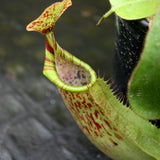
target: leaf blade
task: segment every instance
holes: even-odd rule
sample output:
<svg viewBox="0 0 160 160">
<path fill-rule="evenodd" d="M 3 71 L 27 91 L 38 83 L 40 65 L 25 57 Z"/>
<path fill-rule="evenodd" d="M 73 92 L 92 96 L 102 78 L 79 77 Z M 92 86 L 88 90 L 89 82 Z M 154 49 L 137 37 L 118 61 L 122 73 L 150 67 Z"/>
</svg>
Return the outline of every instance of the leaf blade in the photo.
<svg viewBox="0 0 160 160">
<path fill-rule="evenodd" d="M 111 6 L 114 8 L 111 10 L 115 10 L 115 13 L 122 18 L 129 20 L 133 20 L 145 18 L 150 16 L 154 15 L 157 9 L 159 4 L 160 4 L 160 1 L 159 0 L 155 0 L 153 3 L 153 1 L 143 0 L 139 0 L 135 1 L 131 0 L 119 6 L 114 6 L 116 5 Z M 110 0 L 112 1 L 114 0 Z M 112 5 L 112 2 L 111 3 Z"/>
<path fill-rule="evenodd" d="M 159 9 L 152 26 L 148 34 L 146 41 L 145 47 L 140 59 L 140 60 L 130 80 L 128 88 L 129 88 L 129 93 L 128 93 L 131 106 L 136 113 L 144 118 L 149 119 L 159 119 L 160 117 L 160 105 L 159 107 L 160 101 L 160 84 L 159 86 L 160 78 L 160 71 L 159 73 L 160 67 L 160 62 L 159 64 L 160 57 L 160 53 L 159 55 L 160 49 L 160 35 L 159 37 L 160 30 L 159 26 L 160 22 L 160 9 Z"/>
<path fill-rule="evenodd" d="M 127 20 L 133 20 L 145 18 L 149 17 L 155 14 L 159 5 L 160 5 L 160 0 L 153 0 L 155 1 L 149 0 L 110 0 L 111 8 L 111 9 L 102 16 L 98 22 L 97 25 L 100 25 L 102 21 L 106 18 L 112 13 L 114 12 L 120 17 Z"/>
</svg>

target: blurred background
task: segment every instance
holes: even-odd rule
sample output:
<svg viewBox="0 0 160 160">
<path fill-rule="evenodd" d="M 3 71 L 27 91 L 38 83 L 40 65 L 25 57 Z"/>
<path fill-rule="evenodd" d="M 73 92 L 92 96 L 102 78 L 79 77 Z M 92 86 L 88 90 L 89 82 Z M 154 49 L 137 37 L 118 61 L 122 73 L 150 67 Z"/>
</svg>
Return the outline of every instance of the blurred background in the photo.
<svg viewBox="0 0 160 160">
<path fill-rule="evenodd" d="M 46 79 L 42 74 L 44 60 L 45 42 L 45 36 L 39 33 L 33 32 L 27 32 L 25 28 L 27 24 L 39 16 L 45 8 L 52 4 L 55 0 L 1 0 L 0 3 L 0 160 L 109 160 L 109 158 L 93 146 L 81 131 L 73 119 L 71 115 L 65 106 L 58 92 L 57 88 Z M 54 29 L 55 36 L 60 46 L 87 63 L 93 67 L 96 72 L 100 72 L 101 77 L 105 74 L 106 79 L 112 76 L 114 53 L 115 27 L 115 20 L 114 15 L 107 18 L 100 27 L 95 26 L 98 20 L 110 7 L 108 1 L 104 0 L 92 1 L 94 0 L 72 0 L 73 4 L 62 16 L 58 21 Z"/>
</svg>

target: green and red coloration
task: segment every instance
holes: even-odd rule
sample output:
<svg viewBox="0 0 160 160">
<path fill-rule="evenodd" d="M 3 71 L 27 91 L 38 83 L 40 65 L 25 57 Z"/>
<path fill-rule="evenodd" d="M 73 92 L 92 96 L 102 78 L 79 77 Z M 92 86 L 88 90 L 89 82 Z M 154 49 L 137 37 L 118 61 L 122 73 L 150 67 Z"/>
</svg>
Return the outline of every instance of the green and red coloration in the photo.
<svg viewBox="0 0 160 160">
<path fill-rule="evenodd" d="M 125 106 L 114 96 L 110 87 L 103 79 L 97 78 L 95 71 L 87 64 L 75 57 L 65 50 L 60 47 L 57 43 L 54 37 L 52 30 L 57 20 L 67 7 L 71 6 L 71 0 L 64 0 L 61 2 L 55 3 L 45 10 L 39 18 L 31 23 L 26 29 L 30 31 L 36 30 L 46 35 L 46 55 L 43 73 L 55 84 L 56 84 L 61 94 L 66 105 L 70 111 L 72 115 L 82 130 L 91 141 L 96 146 L 107 155 L 116 160 L 153 160 L 160 159 L 160 154 L 159 150 L 160 146 L 160 131 L 154 126 L 146 120 L 143 119 L 138 116 L 130 109 Z M 50 13 L 48 19 L 45 18 L 46 13 Z"/>
<path fill-rule="evenodd" d="M 58 19 L 68 7 L 72 5 L 72 2 L 67 0 L 64 0 L 63 3 L 59 2 L 57 2 L 50 6 L 42 13 L 40 17 L 35 20 L 27 26 L 27 30 L 32 31 L 37 31 L 43 34 L 47 34 L 47 33 L 51 32 L 54 27 L 55 24 Z"/>
</svg>

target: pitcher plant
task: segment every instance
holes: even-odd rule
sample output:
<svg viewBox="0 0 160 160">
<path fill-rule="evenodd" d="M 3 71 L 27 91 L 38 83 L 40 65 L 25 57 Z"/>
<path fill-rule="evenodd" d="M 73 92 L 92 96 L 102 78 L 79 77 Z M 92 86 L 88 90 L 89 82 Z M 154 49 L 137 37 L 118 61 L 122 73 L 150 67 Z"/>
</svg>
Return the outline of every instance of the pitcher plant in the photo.
<svg viewBox="0 0 160 160">
<path fill-rule="evenodd" d="M 114 88 L 110 89 L 110 84 L 102 78 L 98 77 L 93 69 L 87 64 L 74 56 L 60 46 L 55 39 L 53 30 L 56 22 L 67 8 L 72 5 L 71 0 L 64 0 L 61 2 L 57 2 L 48 7 L 39 17 L 27 26 L 27 30 L 40 32 L 46 36 L 45 60 L 43 74 L 52 82 L 56 85 L 68 109 L 81 129 L 84 133 L 94 145 L 107 155 L 113 159 L 118 160 L 160 160 L 160 131 L 157 126 L 151 124 L 150 120 L 160 119 L 160 109 L 159 105 L 160 99 L 160 89 L 158 84 L 160 79 L 159 68 L 160 70 L 160 62 L 159 64 L 160 56 L 160 36 L 157 36 L 157 33 L 160 33 L 160 10 L 158 10 L 146 39 L 145 47 L 140 60 L 130 80 L 128 88 L 129 89 L 129 93 L 128 97 L 131 105 L 127 108 L 117 97 L 113 91 Z M 137 89 L 140 95 L 137 101 Z M 156 78 L 153 77 L 156 72 Z M 147 81 L 144 80 L 147 76 Z M 155 44 L 156 42 L 156 47 L 154 50 Z"/>
</svg>

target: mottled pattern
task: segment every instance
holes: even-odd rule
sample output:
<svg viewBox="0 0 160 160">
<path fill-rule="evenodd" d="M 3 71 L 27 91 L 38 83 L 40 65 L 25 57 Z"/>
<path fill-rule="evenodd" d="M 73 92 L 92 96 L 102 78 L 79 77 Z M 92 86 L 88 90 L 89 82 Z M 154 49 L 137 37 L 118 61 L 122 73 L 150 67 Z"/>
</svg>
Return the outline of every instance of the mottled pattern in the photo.
<svg viewBox="0 0 160 160">
<path fill-rule="evenodd" d="M 57 72 L 62 81 L 63 81 L 68 84 L 72 86 L 82 86 L 87 85 L 90 81 L 90 73 L 88 72 L 82 67 L 78 65 L 74 64 L 71 62 L 67 61 L 63 58 L 57 57 L 55 61 L 56 62 L 56 66 Z"/>
<path fill-rule="evenodd" d="M 126 120 L 126 124 L 122 125 L 124 127 L 121 127 L 121 123 L 120 121 L 124 118 L 121 114 L 113 110 L 115 109 L 110 105 L 109 107 L 107 104 L 108 102 L 106 104 L 102 104 L 100 99 L 100 104 L 96 103 L 95 97 L 92 97 L 90 91 L 78 93 L 74 92 L 69 92 L 59 88 L 59 90 L 67 107 L 70 111 L 75 120 L 79 126 L 85 134 L 91 141 L 95 146 L 115 160 L 122 160 L 126 159 L 126 160 L 130 159 L 135 160 L 142 160 L 143 158 L 149 160 L 154 160 L 149 156 L 147 155 L 134 145 L 134 143 L 129 141 L 130 134 L 130 130 L 127 130 L 128 126 L 128 122 Z M 105 98 L 103 95 L 102 95 L 97 93 L 98 99 Z M 99 78 L 98 83 L 102 81 Z M 142 157 L 139 156 L 142 155 Z"/>
<path fill-rule="evenodd" d="M 111 125 L 104 114 L 104 111 L 100 109 L 100 107 L 95 103 L 93 98 L 92 97 L 89 93 L 90 92 L 74 93 L 73 93 L 66 91 L 60 89 L 60 92 L 68 108 L 72 114 L 75 120 L 76 120 L 80 127 L 89 138 L 96 140 L 95 138 L 100 138 L 101 140 L 101 144 L 100 142 L 99 146 L 104 149 L 102 150 L 109 151 L 111 147 L 118 145 L 118 142 L 123 139 L 117 132 L 117 129 Z M 104 138 L 104 137 L 106 137 L 105 141 Z"/>
<path fill-rule="evenodd" d="M 37 31 L 43 34 L 47 34 L 47 33 L 51 32 L 55 24 L 55 23 L 58 19 L 68 7 L 72 5 L 72 4 L 71 0 L 62 0 L 64 1 L 55 3 L 47 8 L 41 15 L 40 17 L 39 17 L 28 25 L 27 28 L 28 31 Z"/>
</svg>

